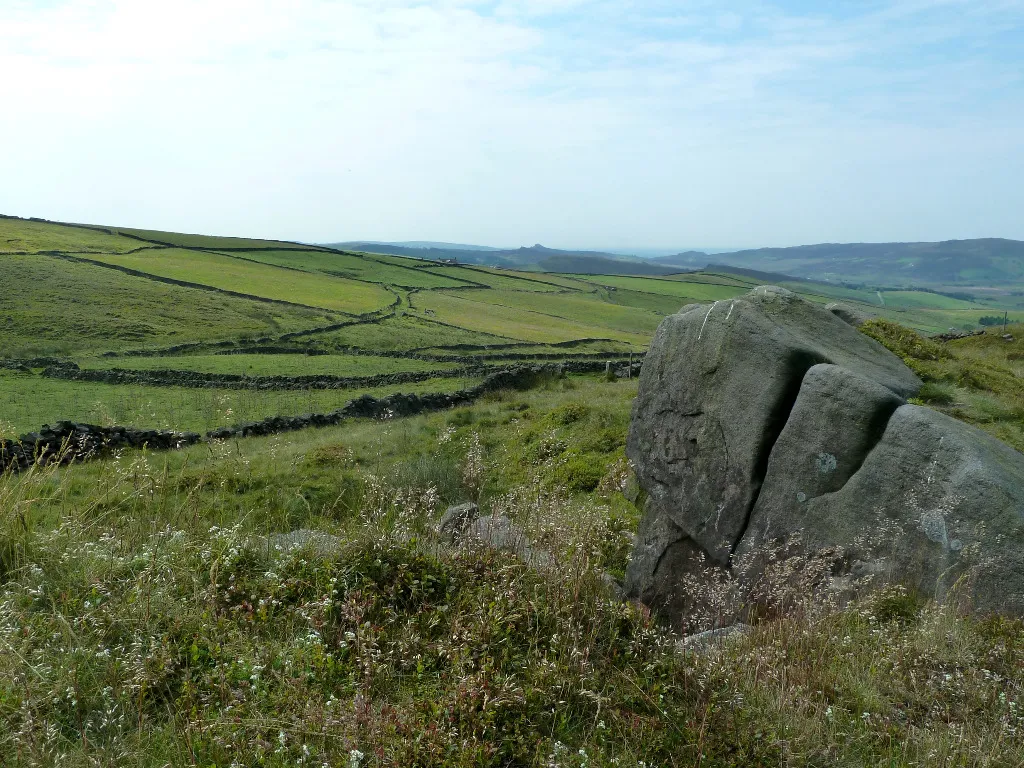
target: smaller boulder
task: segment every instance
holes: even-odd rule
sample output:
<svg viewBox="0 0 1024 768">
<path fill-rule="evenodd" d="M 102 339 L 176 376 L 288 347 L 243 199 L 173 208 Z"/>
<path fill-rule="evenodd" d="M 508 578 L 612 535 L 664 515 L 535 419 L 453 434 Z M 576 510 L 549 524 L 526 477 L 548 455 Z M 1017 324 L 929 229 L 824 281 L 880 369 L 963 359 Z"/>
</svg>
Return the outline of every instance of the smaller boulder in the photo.
<svg viewBox="0 0 1024 768">
<path fill-rule="evenodd" d="M 477 504 L 472 502 L 466 502 L 461 504 L 450 506 L 443 515 L 438 525 L 438 533 L 442 538 L 452 542 L 462 537 L 466 529 L 479 517 L 479 508 Z"/>
<path fill-rule="evenodd" d="M 335 552 L 342 546 L 342 538 L 316 529 L 297 529 L 286 533 L 272 534 L 266 540 L 269 547 L 272 551 L 287 553 L 299 549 L 309 549 L 318 556 L 326 557 Z"/>
<path fill-rule="evenodd" d="M 479 518 L 471 523 L 465 531 L 465 541 L 478 543 L 493 549 L 512 552 L 525 564 L 531 567 L 543 569 L 553 567 L 554 561 L 550 554 L 533 548 L 526 534 L 507 517 L 491 515 Z"/>
<path fill-rule="evenodd" d="M 685 652 L 699 653 L 714 647 L 720 647 L 727 641 L 747 634 L 752 629 L 749 625 L 742 623 L 737 623 L 730 626 L 709 630 L 684 637 L 678 644 L 678 649 Z"/>
</svg>

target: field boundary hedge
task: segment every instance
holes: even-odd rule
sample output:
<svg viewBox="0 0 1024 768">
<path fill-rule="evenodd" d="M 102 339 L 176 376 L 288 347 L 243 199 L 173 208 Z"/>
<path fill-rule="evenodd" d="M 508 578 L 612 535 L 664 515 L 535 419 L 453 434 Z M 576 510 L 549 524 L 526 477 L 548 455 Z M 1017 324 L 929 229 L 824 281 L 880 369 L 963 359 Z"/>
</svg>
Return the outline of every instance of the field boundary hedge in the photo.
<svg viewBox="0 0 1024 768">
<path fill-rule="evenodd" d="M 259 302 L 285 306 L 352 318 L 362 318 L 397 306 L 397 301 L 385 308 L 361 315 L 328 308 L 271 298 L 254 294 L 249 294 L 216 287 L 205 284 L 176 279 L 153 274 L 120 265 L 73 255 L 60 251 L 41 251 L 37 254 L 109 269 L 133 276 L 175 286 L 206 291 Z M 199 249 L 182 249 L 198 251 Z"/>
</svg>

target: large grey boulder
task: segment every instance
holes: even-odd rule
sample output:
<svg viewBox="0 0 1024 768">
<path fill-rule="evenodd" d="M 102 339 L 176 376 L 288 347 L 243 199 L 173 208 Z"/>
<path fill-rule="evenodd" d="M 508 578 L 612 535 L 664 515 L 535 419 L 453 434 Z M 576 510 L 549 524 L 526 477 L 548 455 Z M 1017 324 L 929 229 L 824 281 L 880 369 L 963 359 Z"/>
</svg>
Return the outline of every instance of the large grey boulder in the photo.
<svg viewBox="0 0 1024 768">
<path fill-rule="evenodd" d="M 742 298 L 708 305 L 691 305 L 660 323 L 644 364 L 627 444 L 627 452 L 651 501 L 651 514 L 667 516 L 717 562 L 726 564 L 745 527 L 763 480 L 772 446 L 785 425 L 807 370 L 820 363 L 831 363 L 850 368 L 903 398 L 916 392 L 921 382 L 895 355 L 821 307 L 805 301 L 785 289 L 761 286 Z"/>
<path fill-rule="evenodd" d="M 794 543 L 801 555 L 833 554 L 839 582 L 870 574 L 896 580 L 928 594 L 943 595 L 959 582 L 978 608 L 1024 614 L 1024 456 L 982 432 L 929 409 L 905 404 L 921 383 L 897 357 L 830 312 L 781 289 L 759 288 L 739 300 L 689 307 L 662 322 L 645 362 L 626 449 L 649 499 L 627 574 L 626 593 L 664 611 L 676 624 L 694 590 L 685 588 L 712 563 L 742 579 L 755 579 L 781 544 Z"/>
</svg>

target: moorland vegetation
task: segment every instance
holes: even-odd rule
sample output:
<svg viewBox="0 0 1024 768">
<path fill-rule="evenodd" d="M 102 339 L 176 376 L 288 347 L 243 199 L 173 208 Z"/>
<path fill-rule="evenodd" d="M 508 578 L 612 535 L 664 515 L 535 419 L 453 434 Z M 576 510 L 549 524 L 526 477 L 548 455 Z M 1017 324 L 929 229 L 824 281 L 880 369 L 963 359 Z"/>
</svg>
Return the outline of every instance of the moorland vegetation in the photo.
<svg viewBox="0 0 1024 768">
<path fill-rule="evenodd" d="M 526 391 L 496 391 L 467 406 L 404 418 L 393 415 L 271 436 L 208 441 L 176 451 L 127 450 L 64 467 L 42 465 L 0 478 L 0 753 L 10 765 L 677 766 L 819 765 L 1018 766 L 1024 746 L 1024 623 L 886 586 L 850 604 L 778 570 L 763 585 L 786 608 L 726 643 L 684 647 L 646 608 L 618 601 L 607 577 L 622 578 L 643 505 L 623 452 L 636 379 L 553 373 Z M 0 219 L 0 427 L 8 438 L 60 419 L 202 431 L 267 416 L 330 410 L 365 392 L 450 391 L 479 382 L 494 369 L 531 361 L 640 359 L 660 318 L 687 303 L 728 300 L 756 284 L 742 275 L 703 272 L 659 277 L 553 275 L 440 264 L 293 244 Z M 874 293 L 800 282 L 787 286 L 815 302 L 843 301 L 879 316 L 863 329 L 902 357 L 925 381 L 920 400 L 1024 449 L 1021 326 L 947 341 L 926 337 L 996 311 L 979 301 L 960 308 L 929 292 Z M 472 374 L 383 387 L 330 390 L 205 389 L 65 380 L 46 373 L 57 359 L 91 370 L 126 369 L 293 376 L 300 372 L 433 372 L 472 363 Z M 532 569 L 507 552 L 450 544 L 434 532 L 447 505 L 468 501 L 512 519 L 553 561 L 551 568 Z M 722 582 L 690 619 L 694 630 L 712 627 L 738 594 Z"/>
</svg>

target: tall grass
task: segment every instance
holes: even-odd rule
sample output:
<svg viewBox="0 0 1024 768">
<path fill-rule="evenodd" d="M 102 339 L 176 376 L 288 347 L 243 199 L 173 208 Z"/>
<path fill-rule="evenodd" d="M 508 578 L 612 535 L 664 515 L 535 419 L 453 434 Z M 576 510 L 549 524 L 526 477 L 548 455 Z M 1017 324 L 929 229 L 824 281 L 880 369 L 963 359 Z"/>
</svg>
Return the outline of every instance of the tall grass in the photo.
<svg viewBox="0 0 1024 768">
<path fill-rule="evenodd" d="M 614 600 L 602 574 L 620 565 L 630 543 L 622 511 L 623 468 L 612 460 L 594 493 L 568 493 L 540 463 L 524 477 L 506 466 L 525 432 L 573 446 L 592 437 L 603 417 L 596 404 L 628 403 L 628 385 L 592 383 L 498 397 L 459 412 L 191 449 L 178 457 L 125 453 L 104 464 L 36 470 L 0 481 L 6 566 L 0 600 L 0 754 L 7 765 L 677 766 L 818 765 L 963 766 L 1018 765 L 1024 750 L 1024 626 L 1020 621 L 964 615 L 889 587 L 845 606 L 807 600 L 759 621 L 749 633 L 698 652 L 687 651 L 642 608 Z M 486 512 L 510 516 L 550 558 L 550 566 L 534 571 L 509 554 L 474 546 L 449 547 L 432 534 L 443 507 L 442 483 L 451 497 L 478 496 Z M 294 547 L 272 533 L 305 526 L 325 532 Z M 718 607 L 711 601 L 694 607 L 694 622 L 708 622 Z"/>
</svg>

